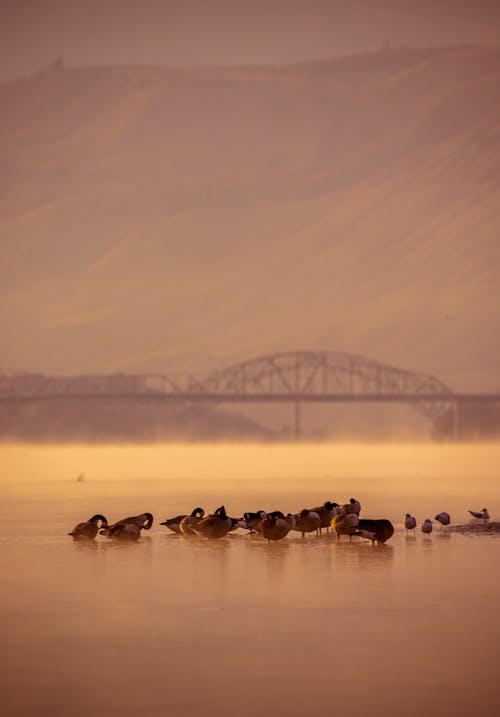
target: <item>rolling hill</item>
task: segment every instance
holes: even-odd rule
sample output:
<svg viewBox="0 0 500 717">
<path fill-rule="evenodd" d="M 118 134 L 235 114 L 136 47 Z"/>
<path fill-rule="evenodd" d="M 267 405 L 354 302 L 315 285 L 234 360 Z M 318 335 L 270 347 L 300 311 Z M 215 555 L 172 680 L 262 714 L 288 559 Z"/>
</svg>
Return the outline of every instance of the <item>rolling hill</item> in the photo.
<svg viewBox="0 0 500 717">
<path fill-rule="evenodd" d="M 500 227 L 500 48 L 460 47 L 430 50 L 403 49 L 288 66 L 55 68 L 0 86 L 1 195 L 0 220 L 2 242 L 1 297 L 2 368 L 56 373 L 131 372 L 199 373 L 265 353 L 294 349 L 325 348 L 362 354 L 409 369 L 432 373 L 456 389 L 497 389 L 500 385 L 499 343 Z"/>
</svg>

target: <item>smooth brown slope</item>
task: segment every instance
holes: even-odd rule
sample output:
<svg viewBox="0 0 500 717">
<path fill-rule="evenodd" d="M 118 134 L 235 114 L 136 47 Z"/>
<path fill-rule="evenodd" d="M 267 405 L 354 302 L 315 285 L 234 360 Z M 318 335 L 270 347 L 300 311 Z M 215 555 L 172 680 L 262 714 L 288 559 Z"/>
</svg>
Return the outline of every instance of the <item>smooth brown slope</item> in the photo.
<svg viewBox="0 0 500 717">
<path fill-rule="evenodd" d="M 465 48 L 452 50 L 391 52 L 280 68 L 104 68 L 45 73 L 0 87 L 4 189 L 0 217 L 4 245 L 3 306 L 4 366 L 52 371 L 200 371 L 274 350 L 321 347 L 362 353 L 402 366 L 433 372 L 458 388 L 498 387 L 499 177 L 499 106 L 500 50 Z"/>
</svg>

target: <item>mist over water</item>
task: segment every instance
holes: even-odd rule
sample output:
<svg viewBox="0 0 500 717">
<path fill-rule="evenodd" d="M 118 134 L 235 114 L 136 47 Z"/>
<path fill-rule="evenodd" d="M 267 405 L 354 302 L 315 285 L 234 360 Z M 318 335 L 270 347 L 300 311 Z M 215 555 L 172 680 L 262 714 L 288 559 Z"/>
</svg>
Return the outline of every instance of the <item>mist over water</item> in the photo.
<svg viewBox="0 0 500 717">
<path fill-rule="evenodd" d="M 92 710 L 120 716 L 141 712 L 191 715 L 233 712 L 244 717 L 263 711 L 291 717 L 321 712 L 419 715 L 428 710 L 444 715 L 472 713 L 480 702 L 493 713 L 500 703 L 496 666 L 500 628 L 497 610 L 500 581 L 498 562 L 500 538 L 446 533 L 435 528 L 431 536 L 407 536 L 400 521 L 410 511 L 419 521 L 447 509 L 454 524 L 468 522 L 468 509 L 488 508 L 493 520 L 500 516 L 499 462 L 500 445 L 360 444 L 285 445 L 7 446 L 0 448 L 4 523 L 0 538 L 2 641 L 1 698 L 8 715 L 85 714 Z M 387 517 L 397 530 L 387 545 L 373 546 L 366 541 L 290 534 L 284 541 L 271 545 L 240 530 L 218 541 L 190 540 L 171 534 L 158 522 L 201 505 L 209 512 L 223 503 L 232 517 L 258 509 L 295 511 L 331 500 L 343 502 L 352 496 L 361 500 L 363 517 Z M 66 532 L 95 513 L 103 513 L 110 521 L 145 511 L 153 512 L 156 524 L 135 544 L 117 544 L 100 536 L 90 544 L 73 542 Z"/>
</svg>

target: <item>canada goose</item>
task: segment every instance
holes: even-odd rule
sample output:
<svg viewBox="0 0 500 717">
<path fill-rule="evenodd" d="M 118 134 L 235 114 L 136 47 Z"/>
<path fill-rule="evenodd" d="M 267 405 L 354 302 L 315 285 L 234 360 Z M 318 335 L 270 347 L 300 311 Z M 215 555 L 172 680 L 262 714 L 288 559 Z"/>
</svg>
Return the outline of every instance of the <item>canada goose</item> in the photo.
<svg viewBox="0 0 500 717">
<path fill-rule="evenodd" d="M 295 529 L 295 518 L 290 513 L 286 516 L 280 511 L 273 511 L 267 515 L 260 525 L 260 531 L 265 539 L 269 542 L 281 540 L 288 534 L 290 530 Z"/>
<path fill-rule="evenodd" d="M 267 516 L 267 512 L 263 510 L 259 510 L 255 512 L 244 512 L 243 519 L 251 533 L 257 531 L 258 527 Z"/>
<path fill-rule="evenodd" d="M 350 498 L 349 502 L 343 505 L 344 514 L 347 515 L 351 514 L 355 514 L 359 515 L 361 511 L 361 505 L 359 501 L 354 498 Z"/>
<path fill-rule="evenodd" d="M 428 519 L 427 517 L 422 524 L 421 528 L 422 532 L 426 534 L 430 534 L 432 532 L 433 528 L 432 521 Z"/>
<path fill-rule="evenodd" d="M 99 531 L 101 535 L 106 535 L 109 537 L 117 537 L 122 531 L 123 526 L 128 525 L 135 525 L 138 529 L 137 537 L 139 535 L 141 529 L 150 530 L 153 523 L 153 514 L 146 512 L 135 516 L 131 516 L 117 521 L 111 525 L 104 526 L 104 528 Z M 127 533 L 134 534 L 133 530 L 125 531 Z"/>
<path fill-rule="evenodd" d="M 336 503 L 333 503 L 334 507 L 333 511 L 334 515 L 333 517 L 337 516 L 338 515 L 344 515 L 344 511 L 343 507 Z"/>
<path fill-rule="evenodd" d="M 180 524 L 180 532 L 185 535 L 196 535 L 192 528 L 204 517 L 204 510 L 201 508 L 197 508 L 192 511 L 190 515 L 183 518 Z"/>
<path fill-rule="evenodd" d="M 373 537 L 367 535 L 363 535 L 360 537 L 367 537 L 372 540 L 372 544 L 376 542 L 380 544 L 384 543 L 391 538 L 394 533 L 394 527 L 390 521 L 386 519 L 359 519 L 358 524 L 358 530 L 354 534 L 358 534 L 358 531 L 370 533 Z"/>
<path fill-rule="evenodd" d="M 167 519 L 159 524 L 165 526 L 174 533 L 179 534 L 180 532 L 180 525 L 182 520 L 188 516 L 185 515 L 179 515 L 169 519 Z"/>
<path fill-rule="evenodd" d="M 480 520 L 484 520 L 485 524 L 489 519 L 490 517 L 487 509 L 483 507 L 482 511 L 478 512 L 472 511 L 468 511 L 473 517 Z"/>
<path fill-rule="evenodd" d="M 358 526 L 359 518 L 356 513 L 351 513 L 345 515 L 341 514 L 334 517 L 331 522 L 331 526 L 336 533 L 339 540 L 341 535 L 344 534 L 349 535 L 350 541 Z"/>
<path fill-rule="evenodd" d="M 231 518 L 227 516 L 224 505 L 222 505 L 214 511 L 214 513 L 198 521 L 192 528 L 197 534 L 207 538 L 220 538 L 226 535 L 232 528 L 232 522 Z"/>
<path fill-rule="evenodd" d="M 417 523 L 416 519 L 408 513 L 406 513 L 404 524 L 405 528 L 406 528 L 407 532 L 411 530 L 415 530 Z"/>
<path fill-rule="evenodd" d="M 352 534 L 352 535 L 370 540 L 374 545 L 376 538 L 376 537 L 375 533 L 368 530 L 357 528 Z"/>
<path fill-rule="evenodd" d="M 122 541 L 136 541 L 140 538 L 141 529 L 136 523 L 116 523 L 108 529 L 107 536 L 111 538 Z"/>
<path fill-rule="evenodd" d="M 231 531 L 233 531 L 239 528 L 246 529 L 248 527 L 246 522 L 242 519 L 238 518 L 232 518 L 234 517 L 230 518 L 232 524 Z"/>
<path fill-rule="evenodd" d="M 309 509 L 304 509 L 299 513 L 294 516 L 296 524 L 294 530 L 301 532 L 303 539 L 306 533 L 313 532 L 319 534 L 319 530 L 321 522 L 321 519 L 317 512 Z"/>
<path fill-rule="evenodd" d="M 313 508 L 312 511 L 317 513 L 320 517 L 320 534 L 322 528 L 326 528 L 328 533 L 328 530 L 331 526 L 331 521 L 337 514 L 336 508 L 340 507 L 336 502 L 326 501 L 322 506 Z"/>
<path fill-rule="evenodd" d="M 107 520 L 103 515 L 97 514 L 88 519 L 88 521 L 77 524 L 74 528 L 68 535 L 72 536 L 74 540 L 94 540 L 100 528 L 107 527 Z M 100 526 L 98 525 L 99 521 L 102 522 Z"/>
<path fill-rule="evenodd" d="M 440 523 L 442 527 L 450 524 L 451 520 L 449 513 L 448 513 L 444 511 L 439 513 L 435 516 L 435 520 L 439 522 Z"/>
<path fill-rule="evenodd" d="M 204 510 L 201 508 L 195 508 L 190 515 L 179 515 L 175 517 L 167 519 L 159 524 L 164 525 L 174 533 L 181 533 L 181 523 L 184 519 L 189 518 L 200 518 L 204 516 Z"/>
</svg>

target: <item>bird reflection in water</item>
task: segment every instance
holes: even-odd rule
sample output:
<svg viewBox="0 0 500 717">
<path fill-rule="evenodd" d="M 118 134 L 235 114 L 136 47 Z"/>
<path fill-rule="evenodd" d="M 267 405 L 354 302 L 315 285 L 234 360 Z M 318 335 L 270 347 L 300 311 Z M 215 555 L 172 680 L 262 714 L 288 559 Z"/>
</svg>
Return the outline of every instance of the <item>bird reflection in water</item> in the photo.
<svg viewBox="0 0 500 717">
<path fill-rule="evenodd" d="M 339 570 L 345 566 L 350 568 L 354 565 L 362 566 L 368 568 L 369 566 L 376 567 L 388 566 L 391 565 L 394 557 L 394 550 L 393 546 L 388 544 L 372 545 L 362 542 L 357 543 L 339 542 L 332 543 L 331 548 L 334 559 Z"/>
</svg>

